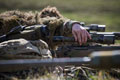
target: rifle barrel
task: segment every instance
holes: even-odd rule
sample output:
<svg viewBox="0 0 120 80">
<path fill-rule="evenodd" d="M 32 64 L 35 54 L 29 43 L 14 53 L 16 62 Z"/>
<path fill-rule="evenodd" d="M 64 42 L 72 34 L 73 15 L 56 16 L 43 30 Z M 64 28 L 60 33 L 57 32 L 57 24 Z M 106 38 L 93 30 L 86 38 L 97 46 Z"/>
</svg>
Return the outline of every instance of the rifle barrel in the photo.
<svg viewBox="0 0 120 80">
<path fill-rule="evenodd" d="M 86 64 L 86 66 L 97 68 L 104 69 L 116 68 L 120 68 L 120 59 L 119 61 L 120 57 L 120 50 L 115 50 L 117 51 L 98 52 L 93 52 L 90 57 L 86 57 L 80 58 L 82 57 L 70 58 L 61 58 L 45 59 L 25 59 L 9 60 L 0 60 L 0 72 L 7 72 L 23 70 L 28 70 L 29 68 L 47 66 L 66 66 L 70 65 L 74 66 L 72 65 L 80 66 L 84 64 Z"/>
<path fill-rule="evenodd" d="M 101 46 L 97 45 L 99 46 L 81 46 L 83 47 L 79 46 L 68 46 L 67 48 L 71 49 L 72 51 L 72 49 L 75 50 L 91 50 L 91 49 L 95 51 L 109 51 L 116 50 L 120 50 L 120 46 Z"/>
<path fill-rule="evenodd" d="M 21 70 L 25 70 L 32 67 L 49 66 L 58 66 L 59 64 L 59 66 L 74 65 L 78 65 L 79 66 L 83 64 L 88 64 L 89 63 L 91 59 L 87 57 L 83 57 L 85 58 L 60 58 L 46 59 L 25 59 L 11 60 L 0 60 L 0 72 L 8 72 Z"/>
</svg>

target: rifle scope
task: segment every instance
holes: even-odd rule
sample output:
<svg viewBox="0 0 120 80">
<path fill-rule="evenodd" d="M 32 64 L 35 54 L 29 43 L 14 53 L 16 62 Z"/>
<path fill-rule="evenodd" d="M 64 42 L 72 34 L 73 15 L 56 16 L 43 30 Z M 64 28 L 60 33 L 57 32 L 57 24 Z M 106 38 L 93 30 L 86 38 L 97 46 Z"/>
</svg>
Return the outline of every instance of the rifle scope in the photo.
<svg viewBox="0 0 120 80">
<path fill-rule="evenodd" d="M 89 31 L 89 30 L 92 31 L 96 31 L 101 32 L 105 32 L 106 25 L 100 25 L 96 24 L 92 24 L 89 26 L 83 26 Z M 88 28 L 89 29 L 87 29 L 87 28 Z"/>
<path fill-rule="evenodd" d="M 115 40 L 114 38 L 116 37 L 113 35 L 91 35 L 92 39 L 93 40 L 88 40 L 88 42 L 94 42 L 104 44 L 114 44 Z M 70 37 L 58 36 L 54 36 L 53 39 L 54 42 L 75 42 L 75 41 L 74 37 Z M 48 36 L 48 38 L 49 38 L 49 37 Z"/>
</svg>

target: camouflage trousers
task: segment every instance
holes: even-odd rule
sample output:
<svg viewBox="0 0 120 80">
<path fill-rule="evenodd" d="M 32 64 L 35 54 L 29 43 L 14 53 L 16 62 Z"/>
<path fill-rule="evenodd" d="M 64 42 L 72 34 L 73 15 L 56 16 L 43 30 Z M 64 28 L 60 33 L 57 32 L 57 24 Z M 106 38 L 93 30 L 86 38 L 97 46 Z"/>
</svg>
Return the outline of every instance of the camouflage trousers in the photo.
<svg viewBox="0 0 120 80">
<path fill-rule="evenodd" d="M 42 40 L 29 41 L 24 39 L 13 39 L 15 40 L 11 40 L 0 43 L 0 59 L 23 59 L 38 58 L 52 58 L 51 53 L 49 50 L 47 43 Z"/>
</svg>

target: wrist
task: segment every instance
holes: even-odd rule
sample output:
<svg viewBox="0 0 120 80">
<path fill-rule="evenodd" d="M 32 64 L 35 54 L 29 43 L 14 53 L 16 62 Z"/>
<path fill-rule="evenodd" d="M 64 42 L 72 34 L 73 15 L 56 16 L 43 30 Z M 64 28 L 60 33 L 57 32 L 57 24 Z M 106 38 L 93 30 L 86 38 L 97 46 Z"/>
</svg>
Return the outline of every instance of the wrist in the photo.
<svg viewBox="0 0 120 80">
<path fill-rule="evenodd" d="M 70 21 L 72 20 L 65 22 L 64 24 L 64 28 L 66 28 L 70 30 L 71 31 L 72 31 L 72 27 L 78 25 L 80 26 L 80 22 L 76 21 Z"/>
<path fill-rule="evenodd" d="M 75 22 L 72 26 L 72 28 L 76 26 L 82 27 L 80 24 L 76 23 Z"/>
</svg>

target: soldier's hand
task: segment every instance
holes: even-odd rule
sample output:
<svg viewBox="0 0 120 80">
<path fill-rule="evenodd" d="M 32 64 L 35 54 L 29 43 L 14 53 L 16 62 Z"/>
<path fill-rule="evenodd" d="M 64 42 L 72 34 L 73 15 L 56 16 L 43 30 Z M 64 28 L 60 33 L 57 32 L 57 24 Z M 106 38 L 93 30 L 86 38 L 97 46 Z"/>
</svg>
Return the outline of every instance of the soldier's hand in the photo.
<svg viewBox="0 0 120 80">
<path fill-rule="evenodd" d="M 80 45 L 81 45 L 87 42 L 88 39 L 92 39 L 91 38 L 90 34 L 86 31 L 86 29 L 79 24 L 73 24 L 72 29 L 72 33 L 75 39 L 75 41 L 78 41 Z"/>
</svg>

